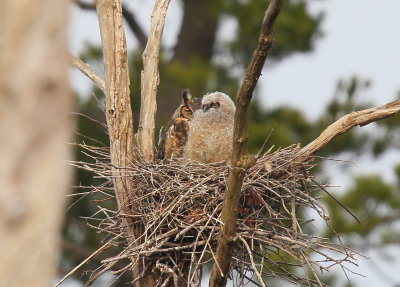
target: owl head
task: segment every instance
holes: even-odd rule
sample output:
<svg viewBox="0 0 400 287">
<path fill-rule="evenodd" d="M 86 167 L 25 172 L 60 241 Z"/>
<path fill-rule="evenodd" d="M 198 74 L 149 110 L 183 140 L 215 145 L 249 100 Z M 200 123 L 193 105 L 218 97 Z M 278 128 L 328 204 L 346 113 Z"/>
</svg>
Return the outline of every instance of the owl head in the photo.
<svg viewBox="0 0 400 287">
<path fill-rule="evenodd" d="M 189 89 L 186 89 L 181 92 L 183 102 L 180 108 L 179 115 L 180 117 L 185 118 L 189 120 L 192 119 L 193 113 L 197 110 L 201 108 L 201 99 L 193 97 L 190 93 Z"/>
<path fill-rule="evenodd" d="M 202 110 L 205 114 L 210 113 L 208 114 L 219 113 L 230 114 L 234 114 L 235 110 L 236 110 L 235 105 L 229 96 L 223 93 L 219 92 L 212 92 L 214 93 L 209 93 L 203 96 L 201 103 L 202 105 Z"/>
</svg>

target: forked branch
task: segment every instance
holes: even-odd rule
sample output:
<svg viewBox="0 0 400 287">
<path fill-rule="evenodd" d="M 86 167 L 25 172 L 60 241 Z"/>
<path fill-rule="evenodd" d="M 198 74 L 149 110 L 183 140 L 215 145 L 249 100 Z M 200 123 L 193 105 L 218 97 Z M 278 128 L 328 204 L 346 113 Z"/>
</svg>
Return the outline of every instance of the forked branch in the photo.
<svg viewBox="0 0 400 287">
<path fill-rule="evenodd" d="M 394 101 L 379 107 L 371 108 L 353 112 L 344 116 L 326 128 L 317 138 L 301 149 L 300 154 L 306 157 L 312 155 L 318 151 L 330 142 L 333 138 L 346 132 L 352 128 L 356 126 L 364 126 L 372 122 L 390 117 L 400 112 L 400 100 Z"/>
<path fill-rule="evenodd" d="M 157 107 L 156 102 L 157 87 L 159 83 L 159 75 L 158 68 L 161 39 L 164 27 L 166 13 L 170 0 L 157 0 L 154 6 L 151 18 L 151 26 L 148 41 L 143 56 L 143 64 L 144 68 L 141 73 L 141 103 L 139 124 L 137 137 L 140 149 L 144 156 L 150 161 L 154 159 L 155 117 Z"/>
<path fill-rule="evenodd" d="M 251 98 L 256 85 L 259 78 L 266 58 L 273 42 L 273 37 L 272 33 L 274 24 L 283 4 L 284 0 L 272 0 L 265 14 L 260 33 L 258 45 L 254 53 L 246 72 L 245 78 L 237 95 L 236 103 L 237 109 L 235 115 L 234 129 L 233 152 L 231 163 L 232 167 L 229 173 L 227 188 L 224 198 L 223 208 L 221 213 L 222 229 L 219 236 L 216 258 L 212 271 L 209 285 L 212 287 L 221 287 L 225 286 L 229 274 L 236 231 L 237 210 L 239 205 L 240 193 L 243 182 L 245 169 L 249 166 L 249 156 L 246 156 L 248 110 Z"/>
</svg>

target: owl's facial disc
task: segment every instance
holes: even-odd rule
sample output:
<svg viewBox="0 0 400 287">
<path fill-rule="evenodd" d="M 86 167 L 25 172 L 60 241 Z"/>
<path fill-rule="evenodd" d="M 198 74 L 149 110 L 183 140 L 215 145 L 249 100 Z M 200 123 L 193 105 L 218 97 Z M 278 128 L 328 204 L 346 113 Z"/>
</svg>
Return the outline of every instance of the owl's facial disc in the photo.
<svg viewBox="0 0 400 287">
<path fill-rule="evenodd" d="M 211 109 L 219 109 L 220 105 L 220 103 L 218 102 L 210 102 L 212 103 L 204 104 L 202 106 L 202 110 L 205 112 L 209 111 Z"/>
<path fill-rule="evenodd" d="M 189 119 L 189 120 L 192 119 L 193 111 L 188 107 L 183 105 L 180 110 L 180 116 L 184 118 Z"/>
</svg>

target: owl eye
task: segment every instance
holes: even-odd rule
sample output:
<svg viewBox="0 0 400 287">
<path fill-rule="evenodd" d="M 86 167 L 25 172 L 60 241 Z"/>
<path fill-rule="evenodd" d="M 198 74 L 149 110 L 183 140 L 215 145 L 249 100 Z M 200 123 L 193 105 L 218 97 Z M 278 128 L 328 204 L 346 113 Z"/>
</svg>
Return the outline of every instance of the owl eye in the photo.
<svg viewBox="0 0 400 287">
<path fill-rule="evenodd" d="M 203 105 L 202 108 L 202 110 L 206 112 L 207 111 L 212 108 L 217 109 L 220 107 L 220 103 L 218 102 L 211 102 L 211 103 Z"/>
<path fill-rule="evenodd" d="M 220 107 L 220 103 L 218 102 L 213 102 L 210 104 L 210 108 L 213 108 L 218 109 Z"/>
<path fill-rule="evenodd" d="M 193 113 L 191 109 L 187 107 L 183 106 L 182 107 L 180 111 L 180 116 L 188 119 L 191 118 L 191 117 Z"/>
</svg>

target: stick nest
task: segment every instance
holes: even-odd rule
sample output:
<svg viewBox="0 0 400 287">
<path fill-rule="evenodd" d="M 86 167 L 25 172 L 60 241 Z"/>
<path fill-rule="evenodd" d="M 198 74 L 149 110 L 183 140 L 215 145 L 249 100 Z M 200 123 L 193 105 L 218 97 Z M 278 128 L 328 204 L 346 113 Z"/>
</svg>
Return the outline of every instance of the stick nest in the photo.
<svg viewBox="0 0 400 287">
<path fill-rule="evenodd" d="M 93 217 L 96 223 L 94 227 L 108 234 L 102 249 L 118 246 L 118 254 L 102 261 L 102 265 L 93 276 L 92 281 L 105 272 L 113 269 L 117 262 L 123 260 L 127 262 L 124 268 L 112 272 L 119 274 L 130 270 L 137 264 L 159 272 L 157 286 L 200 286 L 201 270 L 214 260 L 221 224 L 220 218 L 229 168 L 221 164 L 204 164 L 196 162 L 162 161 L 152 162 L 139 160 L 123 171 L 136 187 L 137 193 L 130 196 L 122 205 L 132 212 L 128 214 L 98 206 L 99 210 Z M 310 234 L 308 224 L 314 220 L 310 214 L 328 221 L 329 215 L 317 196 L 324 187 L 316 182 L 310 174 L 313 158 L 299 161 L 299 146 L 293 146 L 263 155 L 245 174 L 237 221 L 237 236 L 231 239 L 234 246 L 234 251 L 230 277 L 236 286 L 244 286 L 248 281 L 263 287 L 270 278 L 287 280 L 300 286 L 326 286 L 320 279 L 321 272 L 337 265 L 346 271 L 345 262 L 355 264 L 355 252 L 341 244 L 339 236 L 336 243 Z M 93 163 L 75 163 L 80 167 L 94 172 L 106 180 L 103 185 L 95 188 L 90 192 L 101 196 L 106 200 L 115 200 L 112 190 L 113 173 L 110 166 L 108 150 L 85 145 L 81 145 L 87 155 L 94 159 Z M 129 235 L 133 231 L 143 235 L 135 239 Z"/>
</svg>

